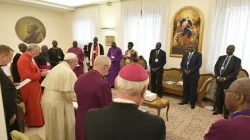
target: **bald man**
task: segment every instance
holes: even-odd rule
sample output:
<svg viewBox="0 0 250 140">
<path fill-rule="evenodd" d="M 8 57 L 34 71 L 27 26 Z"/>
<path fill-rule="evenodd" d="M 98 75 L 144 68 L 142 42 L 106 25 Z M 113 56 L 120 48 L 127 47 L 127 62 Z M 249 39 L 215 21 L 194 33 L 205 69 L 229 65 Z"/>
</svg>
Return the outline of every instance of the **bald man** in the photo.
<svg viewBox="0 0 250 140">
<path fill-rule="evenodd" d="M 96 108 L 100 108 L 108 106 L 112 101 L 112 95 L 110 85 L 107 81 L 103 79 L 103 78 L 109 70 L 111 66 L 111 61 L 108 56 L 101 55 L 97 57 L 96 58 L 94 62 L 94 66 L 92 70 L 86 73 L 81 75 L 78 79 L 75 84 L 75 90 L 77 97 L 77 101 L 78 105 L 76 121 L 76 140 L 86 140 L 86 137 L 84 133 L 83 121 L 83 117 L 84 117 L 86 112 L 90 109 Z"/>
<path fill-rule="evenodd" d="M 49 54 L 50 63 L 52 68 L 56 66 L 60 62 L 64 60 L 64 54 L 61 48 L 58 47 L 58 42 L 55 40 L 53 40 L 52 43 L 53 47 L 50 48 L 48 52 Z"/>
<path fill-rule="evenodd" d="M 226 120 L 220 120 L 214 123 L 211 127 L 209 131 L 204 137 L 205 140 L 249 140 L 250 136 L 250 105 L 250 78 L 242 78 L 233 82 L 231 86 L 229 88 L 226 93 L 225 102 L 226 107 L 229 111 L 231 115 L 232 114 L 230 119 Z"/>
</svg>

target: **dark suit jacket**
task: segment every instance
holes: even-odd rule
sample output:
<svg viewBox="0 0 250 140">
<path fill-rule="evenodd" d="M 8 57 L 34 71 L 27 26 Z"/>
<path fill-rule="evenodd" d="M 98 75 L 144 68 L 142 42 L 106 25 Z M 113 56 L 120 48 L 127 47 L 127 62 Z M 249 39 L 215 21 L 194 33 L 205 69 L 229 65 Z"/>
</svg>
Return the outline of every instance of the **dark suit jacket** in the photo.
<svg viewBox="0 0 250 140">
<path fill-rule="evenodd" d="M 99 43 L 100 51 L 100 55 L 104 55 L 104 49 L 102 45 L 100 44 Z M 90 56 L 91 50 L 93 45 L 89 46 L 88 47 L 88 54 L 87 56 L 90 60 Z"/>
<path fill-rule="evenodd" d="M 63 61 L 64 59 L 64 54 L 62 50 L 60 49 L 62 48 L 58 48 L 56 49 L 52 47 L 53 48 L 50 48 L 48 52 L 50 63 L 50 64 L 53 68 L 55 66 L 60 62 L 58 61 Z M 60 57 L 61 58 L 58 57 L 59 55 Z"/>
<path fill-rule="evenodd" d="M 17 64 L 19 57 L 20 59 L 21 54 L 19 53 L 18 53 L 14 56 L 13 61 L 11 65 L 11 73 L 13 77 L 13 81 L 16 83 L 20 83 L 20 76 L 17 68 Z"/>
<path fill-rule="evenodd" d="M 157 59 L 158 57 L 158 62 L 155 62 L 156 56 L 156 49 L 152 49 L 150 53 L 149 64 L 151 68 L 160 68 L 160 69 L 163 73 L 163 68 L 166 63 L 166 52 L 162 50 L 160 50 Z"/>
<path fill-rule="evenodd" d="M 237 78 L 237 76 L 241 68 L 241 59 L 235 56 L 232 56 L 232 57 L 229 62 L 225 70 L 222 75 L 220 75 L 220 71 L 223 64 L 227 56 L 228 55 L 222 55 L 224 56 L 220 56 L 217 61 L 214 68 L 214 72 L 216 77 L 221 76 L 221 77 L 225 77 L 226 80 L 224 84 L 223 82 L 224 88 L 229 88 L 229 87 L 233 81 L 235 81 Z"/>
<path fill-rule="evenodd" d="M 136 105 L 132 104 L 118 103 L 113 102 L 110 106 L 100 109 L 91 110 L 86 113 L 84 120 L 85 127 L 87 138 L 89 140 L 165 140 L 166 134 L 166 129 L 164 120 L 160 117 L 145 113 L 139 110 Z"/>
<path fill-rule="evenodd" d="M 190 71 L 189 75 L 195 74 L 199 75 L 199 71 L 202 65 L 202 54 L 198 52 L 195 51 L 192 56 L 189 63 L 188 67 L 188 71 L 189 69 Z M 190 52 L 186 52 L 183 56 L 181 63 L 181 68 L 183 72 L 183 76 L 186 76 L 186 73 L 185 75 L 184 70 L 187 70 L 187 64 L 189 53 Z"/>
</svg>

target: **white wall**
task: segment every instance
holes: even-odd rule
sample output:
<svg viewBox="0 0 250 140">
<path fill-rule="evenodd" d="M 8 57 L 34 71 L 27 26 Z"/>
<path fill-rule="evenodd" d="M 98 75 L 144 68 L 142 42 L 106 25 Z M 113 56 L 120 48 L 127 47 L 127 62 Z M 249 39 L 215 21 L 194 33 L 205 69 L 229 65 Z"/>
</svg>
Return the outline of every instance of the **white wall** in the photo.
<svg viewBox="0 0 250 140">
<path fill-rule="evenodd" d="M 39 19 L 45 26 L 46 30 L 46 38 L 38 45 L 45 45 L 52 46 L 51 44 L 52 40 L 57 40 L 59 44 L 59 48 L 60 47 L 65 51 L 71 46 L 72 40 L 72 18 L 71 13 L 63 13 L 55 11 L 46 10 L 46 9 L 35 8 L 17 5 L 2 3 L 0 1 L 0 44 L 4 44 L 9 46 L 16 50 L 18 50 L 18 49 L 17 45 L 22 42 L 18 37 L 16 34 L 15 29 L 16 22 L 21 18 L 25 16 L 32 16 Z"/>
<path fill-rule="evenodd" d="M 105 35 L 113 35 L 115 36 L 115 40 L 118 47 L 123 48 L 123 46 L 121 46 L 121 41 L 119 36 L 121 36 L 120 34 L 121 30 L 120 25 L 120 20 L 121 14 L 120 9 L 120 2 L 116 2 L 111 5 L 113 6 L 107 6 L 106 4 L 100 5 L 99 4 L 100 12 L 100 28 L 114 28 L 111 30 L 104 29 L 100 29 L 99 43 L 103 45 L 104 47 L 105 54 L 107 54 L 108 50 L 111 47 L 105 45 Z"/>
<path fill-rule="evenodd" d="M 169 10 L 167 11 L 168 15 L 166 15 L 166 20 L 167 26 L 166 31 L 166 41 L 165 44 L 167 45 L 162 47 L 166 47 L 167 53 L 167 64 L 164 68 L 172 68 L 174 67 L 179 68 L 180 66 L 181 58 L 171 57 L 169 57 L 170 53 L 170 39 L 172 19 L 178 10 L 186 6 L 194 6 L 200 9 L 203 13 L 205 22 L 204 21 L 204 26 L 203 41 L 202 45 L 203 63 L 201 70 L 201 74 L 206 72 L 206 68 L 208 57 L 208 50 L 209 52 L 208 43 L 208 35 L 210 24 L 210 17 L 213 0 L 170 0 Z M 101 27 L 107 27 L 106 23 L 109 24 L 113 25 L 114 24 L 115 29 L 111 32 L 116 35 L 116 41 L 117 45 L 121 48 L 123 48 L 124 47 L 119 45 L 121 45 L 121 41 L 119 36 L 121 32 L 120 22 L 121 16 L 121 2 L 117 2 L 112 5 L 113 6 L 100 5 L 100 23 Z M 105 45 L 105 34 L 106 34 L 111 31 L 103 30 L 100 30 L 99 42 L 104 45 Z M 107 45 L 105 48 L 105 52 L 107 52 L 109 47 Z"/>
</svg>

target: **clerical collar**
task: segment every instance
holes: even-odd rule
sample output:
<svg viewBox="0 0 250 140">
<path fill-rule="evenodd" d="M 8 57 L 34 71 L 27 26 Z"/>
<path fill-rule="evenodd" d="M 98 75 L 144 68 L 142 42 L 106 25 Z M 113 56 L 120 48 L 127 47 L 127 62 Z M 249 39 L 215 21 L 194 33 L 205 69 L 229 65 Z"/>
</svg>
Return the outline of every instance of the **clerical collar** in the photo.
<svg viewBox="0 0 250 140">
<path fill-rule="evenodd" d="M 130 100 L 120 98 L 116 98 L 112 100 L 114 101 L 113 102 L 120 103 L 133 104 L 137 104 L 135 102 Z"/>
<path fill-rule="evenodd" d="M 232 118 L 238 117 L 241 116 L 249 116 L 250 114 L 250 109 L 248 110 L 244 110 L 236 112 L 233 113 L 231 117 Z"/>
</svg>

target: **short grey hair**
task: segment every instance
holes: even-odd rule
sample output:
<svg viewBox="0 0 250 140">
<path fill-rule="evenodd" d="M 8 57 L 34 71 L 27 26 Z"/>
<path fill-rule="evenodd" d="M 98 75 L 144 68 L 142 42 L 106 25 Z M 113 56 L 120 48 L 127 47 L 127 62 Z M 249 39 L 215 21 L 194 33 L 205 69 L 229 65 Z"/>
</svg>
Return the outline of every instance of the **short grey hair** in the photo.
<svg viewBox="0 0 250 140">
<path fill-rule="evenodd" d="M 149 78 L 148 78 L 145 80 L 140 82 L 136 82 L 130 81 L 124 79 L 118 75 L 116 78 L 116 87 L 119 93 L 124 94 L 124 93 L 129 95 L 132 96 L 138 96 L 138 94 L 141 94 L 143 90 L 149 83 Z"/>
<path fill-rule="evenodd" d="M 30 44 L 29 46 L 28 44 L 27 51 L 31 52 L 29 51 L 34 51 L 39 50 L 40 52 L 40 46 L 36 44 Z"/>
</svg>

